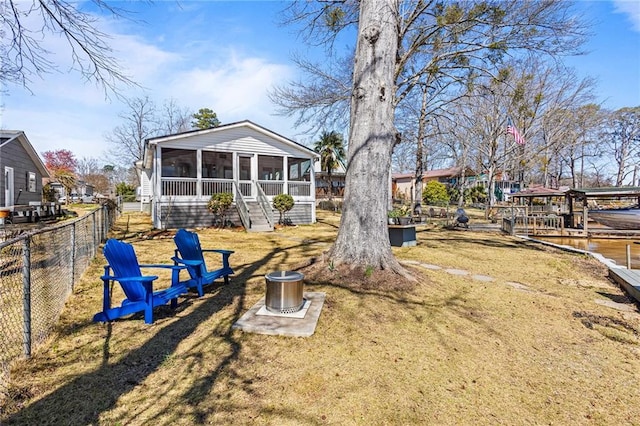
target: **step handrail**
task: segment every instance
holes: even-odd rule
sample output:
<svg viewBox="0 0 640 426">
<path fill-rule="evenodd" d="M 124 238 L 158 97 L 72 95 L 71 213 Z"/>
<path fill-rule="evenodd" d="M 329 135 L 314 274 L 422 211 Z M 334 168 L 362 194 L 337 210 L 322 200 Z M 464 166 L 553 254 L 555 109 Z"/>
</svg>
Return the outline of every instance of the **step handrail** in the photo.
<svg viewBox="0 0 640 426">
<path fill-rule="evenodd" d="M 273 211 L 266 196 L 266 195 L 260 185 L 256 182 L 254 182 L 257 189 L 257 200 L 271 230 L 274 228 L 274 220 Z"/>
<path fill-rule="evenodd" d="M 236 206 L 238 210 L 241 221 L 246 230 L 251 229 L 251 221 L 249 213 L 248 207 L 244 199 L 237 183 L 237 182 L 233 181 L 235 192 L 235 196 Z"/>
</svg>

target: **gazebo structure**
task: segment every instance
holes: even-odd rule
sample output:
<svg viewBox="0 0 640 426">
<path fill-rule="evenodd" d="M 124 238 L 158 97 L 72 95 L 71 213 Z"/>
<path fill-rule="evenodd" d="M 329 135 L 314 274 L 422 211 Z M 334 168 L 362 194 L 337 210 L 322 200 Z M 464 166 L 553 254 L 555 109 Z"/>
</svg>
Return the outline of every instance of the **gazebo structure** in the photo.
<svg viewBox="0 0 640 426">
<path fill-rule="evenodd" d="M 567 209 L 566 196 L 568 189 L 554 189 L 541 186 L 534 186 L 515 193 L 511 195 L 514 201 L 518 201 L 522 204 L 527 205 L 530 211 L 534 212 L 534 199 L 542 199 L 544 202 L 540 208 L 541 212 L 549 214 L 561 214 L 565 213 Z"/>
</svg>

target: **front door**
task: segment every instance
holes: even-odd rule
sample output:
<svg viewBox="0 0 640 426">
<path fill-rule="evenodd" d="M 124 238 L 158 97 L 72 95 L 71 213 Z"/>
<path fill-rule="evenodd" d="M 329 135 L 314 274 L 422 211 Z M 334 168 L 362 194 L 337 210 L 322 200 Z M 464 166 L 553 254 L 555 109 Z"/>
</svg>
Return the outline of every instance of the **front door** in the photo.
<svg viewBox="0 0 640 426">
<path fill-rule="evenodd" d="M 253 198 L 254 196 L 252 178 L 253 180 L 252 167 L 252 157 L 239 155 L 238 158 L 238 171 L 239 187 L 243 197 Z"/>
<path fill-rule="evenodd" d="M 14 168 L 5 166 L 4 177 L 4 184 L 5 190 L 4 188 L 5 200 L 5 207 L 13 206 L 14 202 Z"/>
</svg>

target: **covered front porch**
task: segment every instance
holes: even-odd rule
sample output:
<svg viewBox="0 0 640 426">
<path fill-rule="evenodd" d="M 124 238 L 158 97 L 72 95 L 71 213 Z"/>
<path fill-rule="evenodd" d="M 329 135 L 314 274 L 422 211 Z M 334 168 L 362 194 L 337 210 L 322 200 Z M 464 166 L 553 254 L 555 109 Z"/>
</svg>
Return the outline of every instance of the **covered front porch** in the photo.
<svg viewBox="0 0 640 426">
<path fill-rule="evenodd" d="M 233 193 L 235 211 L 230 214 L 233 220 L 249 229 L 263 218 L 272 230 L 274 213 L 272 206 L 273 197 L 280 194 L 290 194 L 296 203 L 288 216 L 293 223 L 315 223 L 315 184 L 313 162 L 317 155 L 311 150 L 279 136 L 249 122 L 231 124 L 226 128 L 217 128 L 153 139 L 148 143 L 148 157 L 144 160 L 148 167 L 144 174 L 148 180 L 148 201 L 151 205 L 151 211 L 156 227 L 179 227 L 210 226 L 212 215 L 207 210 L 206 206 L 212 195 L 219 193 Z"/>
</svg>

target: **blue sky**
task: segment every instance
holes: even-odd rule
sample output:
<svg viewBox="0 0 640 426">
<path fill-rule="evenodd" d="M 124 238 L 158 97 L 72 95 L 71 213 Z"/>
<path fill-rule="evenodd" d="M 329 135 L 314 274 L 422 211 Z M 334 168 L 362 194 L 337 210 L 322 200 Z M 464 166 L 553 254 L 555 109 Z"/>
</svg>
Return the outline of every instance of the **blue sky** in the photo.
<svg viewBox="0 0 640 426">
<path fill-rule="evenodd" d="M 293 126 L 293 120 L 274 115 L 275 108 L 268 99 L 267 93 L 273 86 L 296 78 L 297 71 L 290 58 L 294 52 L 310 53 L 297 36 L 293 28 L 277 26 L 279 14 L 286 4 L 267 1 L 250 2 L 194 1 L 158 1 L 117 3 L 135 12 L 133 20 L 99 20 L 100 28 L 112 36 L 110 43 L 118 60 L 128 74 L 144 88 L 127 90 L 126 96 L 148 97 L 160 105 L 171 97 L 181 106 L 193 111 L 206 106 L 213 109 L 223 123 L 248 119 L 300 142 L 306 141 Z M 105 100 L 104 92 L 92 85 L 83 83 L 78 74 L 68 72 L 70 58 L 63 41 L 49 37 L 45 42 L 63 72 L 45 75 L 43 80 L 34 80 L 30 87 L 33 94 L 18 86 L 8 86 L 1 102 L 0 128 L 25 131 L 37 152 L 59 149 L 70 149 L 78 158 L 89 157 L 103 159 L 108 146 L 105 136 L 121 123 L 118 114 L 127 110 L 117 99 Z M 640 106 L 640 1 L 603 1 L 578 1 L 579 8 L 596 23 L 593 28 L 594 36 L 586 46 L 590 54 L 569 60 L 580 76 L 593 76 L 599 80 L 598 99 L 605 107 L 615 109 L 627 106 Z"/>
</svg>

